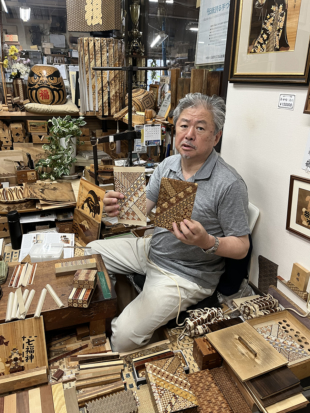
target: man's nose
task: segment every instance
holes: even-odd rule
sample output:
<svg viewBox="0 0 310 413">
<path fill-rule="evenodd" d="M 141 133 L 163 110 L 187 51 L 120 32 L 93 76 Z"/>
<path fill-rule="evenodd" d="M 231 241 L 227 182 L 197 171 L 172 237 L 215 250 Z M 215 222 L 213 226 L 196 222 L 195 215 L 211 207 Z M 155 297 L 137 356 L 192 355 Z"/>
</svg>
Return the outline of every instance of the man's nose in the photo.
<svg viewBox="0 0 310 413">
<path fill-rule="evenodd" d="M 188 128 L 186 135 L 186 139 L 191 140 L 195 139 L 195 130 L 194 126 L 192 126 Z"/>
</svg>

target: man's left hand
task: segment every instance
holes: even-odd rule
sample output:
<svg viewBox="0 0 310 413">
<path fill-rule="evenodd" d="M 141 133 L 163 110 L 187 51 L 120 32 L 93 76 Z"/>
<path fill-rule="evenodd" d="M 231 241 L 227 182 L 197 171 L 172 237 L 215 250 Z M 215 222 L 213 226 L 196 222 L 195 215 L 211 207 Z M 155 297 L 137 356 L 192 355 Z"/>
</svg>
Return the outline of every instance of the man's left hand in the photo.
<svg viewBox="0 0 310 413">
<path fill-rule="evenodd" d="M 202 225 L 198 222 L 193 220 L 186 220 L 186 219 L 180 223 L 180 231 L 178 228 L 177 224 L 173 222 L 173 231 L 171 231 L 176 237 L 178 239 L 185 244 L 190 245 L 194 245 L 203 249 L 211 248 L 214 244 L 214 237 L 209 235 Z"/>
</svg>

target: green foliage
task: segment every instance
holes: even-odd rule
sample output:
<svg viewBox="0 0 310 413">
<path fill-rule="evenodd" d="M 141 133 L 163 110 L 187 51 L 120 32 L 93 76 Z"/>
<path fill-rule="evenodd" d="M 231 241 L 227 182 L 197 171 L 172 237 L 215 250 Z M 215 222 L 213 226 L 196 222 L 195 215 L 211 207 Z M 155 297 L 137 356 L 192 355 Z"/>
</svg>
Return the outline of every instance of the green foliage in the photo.
<svg viewBox="0 0 310 413">
<path fill-rule="evenodd" d="M 49 120 L 52 125 L 49 129 L 49 144 L 43 145 L 43 149 L 48 152 L 48 156 L 46 159 L 42 159 L 38 161 L 35 168 L 39 173 L 40 179 L 47 179 L 56 180 L 70 173 L 71 166 L 78 160 L 72 156 L 73 148 L 75 143 L 72 139 L 76 138 L 76 144 L 80 145 L 81 143 L 79 139 L 82 133 L 80 128 L 86 125 L 83 117 L 76 118 L 72 118 L 68 115 L 63 118 L 60 117 Z M 61 138 L 65 138 L 65 147 L 61 146 L 60 141 Z"/>
</svg>

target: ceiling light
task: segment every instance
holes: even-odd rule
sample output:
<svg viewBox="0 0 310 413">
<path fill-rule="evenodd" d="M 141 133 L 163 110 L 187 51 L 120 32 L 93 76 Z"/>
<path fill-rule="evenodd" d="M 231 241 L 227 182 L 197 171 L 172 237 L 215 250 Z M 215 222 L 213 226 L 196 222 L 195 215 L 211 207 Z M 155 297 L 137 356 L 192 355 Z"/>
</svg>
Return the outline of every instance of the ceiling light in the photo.
<svg viewBox="0 0 310 413">
<path fill-rule="evenodd" d="M 152 48 L 156 46 L 159 46 L 168 36 L 168 35 L 164 33 L 166 32 L 159 32 L 158 34 L 151 44 L 150 48 L 151 47 Z"/>
<path fill-rule="evenodd" d="M 198 31 L 198 27 L 192 27 L 188 30 L 193 31 Z"/>
<path fill-rule="evenodd" d="M 175 3 L 174 2 L 174 0 L 166 0 L 166 3 L 171 4 Z M 158 0 L 149 0 L 149 2 L 157 2 L 158 4 Z"/>
<path fill-rule="evenodd" d="M 5 0 L 1 0 L 2 5 L 3 9 L 7 14 L 8 12 L 8 10 L 6 5 Z"/>
<path fill-rule="evenodd" d="M 31 9 L 30 7 L 26 7 L 22 6 L 21 8 L 20 6 L 20 18 L 25 22 L 29 21 L 30 17 Z"/>
</svg>

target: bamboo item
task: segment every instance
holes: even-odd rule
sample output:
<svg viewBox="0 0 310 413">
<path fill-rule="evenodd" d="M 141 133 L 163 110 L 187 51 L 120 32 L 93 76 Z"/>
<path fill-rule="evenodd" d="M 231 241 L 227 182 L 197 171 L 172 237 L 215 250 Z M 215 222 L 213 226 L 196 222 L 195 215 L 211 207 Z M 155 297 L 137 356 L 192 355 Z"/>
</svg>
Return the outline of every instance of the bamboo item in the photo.
<svg viewBox="0 0 310 413">
<path fill-rule="evenodd" d="M 46 295 L 47 291 L 46 288 L 44 288 L 41 293 L 39 301 L 37 305 L 36 311 L 34 315 L 35 318 L 39 318 L 41 314 L 42 309 Z"/>
<path fill-rule="evenodd" d="M 21 316 L 21 319 L 25 319 L 25 318 L 27 314 L 33 299 L 33 298 L 35 294 L 35 290 L 31 290 L 26 302 L 25 307 L 25 314 Z"/>
<path fill-rule="evenodd" d="M 12 292 L 10 292 L 7 305 L 6 320 L 4 321 L 8 322 L 11 321 L 12 313 L 13 302 L 14 300 L 15 294 Z"/>
<path fill-rule="evenodd" d="M 25 304 L 28 296 L 29 294 L 29 290 L 27 289 L 25 289 L 22 297 L 24 305 L 24 311 L 21 313 L 20 311 L 21 309 L 19 305 L 16 315 L 16 318 L 19 319 L 26 314 Z"/>
<path fill-rule="evenodd" d="M 57 295 L 53 288 L 48 284 L 47 283 L 46 287 L 52 297 L 57 305 L 58 305 L 59 308 L 65 307 L 61 300 L 60 299 Z"/>
<path fill-rule="evenodd" d="M 18 288 L 15 293 L 17 296 L 18 306 L 19 310 L 16 310 L 15 318 L 18 318 L 18 315 L 16 314 L 20 313 L 22 316 L 25 312 L 25 308 L 21 288 Z"/>
<path fill-rule="evenodd" d="M 18 303 L 18 298 L 16 293 L 15 291 L 14 298 L 14 299 L 12 307 L 11 315 L 11 319 L 15 319 Z"/>
</svg>

